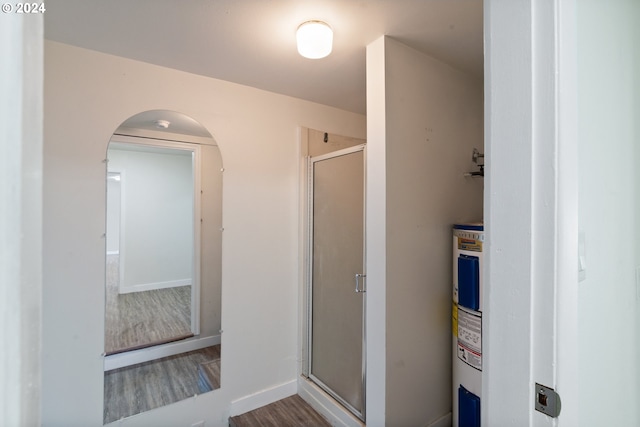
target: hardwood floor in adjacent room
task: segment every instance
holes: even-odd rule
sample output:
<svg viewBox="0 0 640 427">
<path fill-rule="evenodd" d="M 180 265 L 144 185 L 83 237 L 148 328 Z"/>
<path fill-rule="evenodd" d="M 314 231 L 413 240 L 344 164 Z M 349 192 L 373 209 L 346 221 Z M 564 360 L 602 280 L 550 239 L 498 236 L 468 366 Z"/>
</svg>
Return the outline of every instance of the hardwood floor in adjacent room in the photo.
<svg viewBox="0 0 640 427">
<path fill-rule="evenodd" d="M 193 336 L 191 329 L 191 286 L 186 286 L 122 294 L 118 294 L 119 270 L 119 255 L 108 255 L 106 266 L 105 348 L 107 355 L 160 344 Z"/>
<path fill-rule="evenodd" d="M 160 359 L 153 361 L 105 372 L 104 377 L 104 411 L 103 415 L 105 424 L 129 416 L 182 400 L 220 387 L 220 344 L 207 348 Z"/>
<path fill-rule="evenodd" d="M 229 419 L 229 427 L 329 427 L 332 425 L 318 413 L 306 402 L 299 395 L 294 395 L 281 400 L 241 415 L 236 416 Z"/>
</svg>

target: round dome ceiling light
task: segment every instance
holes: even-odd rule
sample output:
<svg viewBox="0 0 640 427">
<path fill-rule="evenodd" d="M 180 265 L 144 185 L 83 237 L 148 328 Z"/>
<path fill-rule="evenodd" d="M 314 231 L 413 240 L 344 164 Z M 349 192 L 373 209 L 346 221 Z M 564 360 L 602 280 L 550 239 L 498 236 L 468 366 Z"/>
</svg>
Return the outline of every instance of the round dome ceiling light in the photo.
<svg viewBox="0 0 640 427">
<path fill-rule="evenodd" d="M 298 28 L 296 34 L 298 52 L 304 57 L 311 59 L 319 59 L 327 56 L 332 52 L 333 33 L 332 28 L 326 23 L 321 21 L 313 20 L 302 23 Z"/>
</svg>

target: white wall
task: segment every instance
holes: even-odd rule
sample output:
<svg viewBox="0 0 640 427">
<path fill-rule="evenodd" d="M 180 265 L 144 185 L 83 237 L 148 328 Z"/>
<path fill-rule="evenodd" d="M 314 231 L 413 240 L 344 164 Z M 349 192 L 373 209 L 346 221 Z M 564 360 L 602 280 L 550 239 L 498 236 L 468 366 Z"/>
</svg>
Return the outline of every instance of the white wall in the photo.
<svg viewBox="0 0 640 427">
<path fill-rule="evenodd" d="M 103 161 L 111 134 L 125 119 L 143 110 L 164 109 L 183 112 L 207 127 L 220 147 L 225 169 L 223 180 L 223 236 L 222 389 L 134 417 L 121 423 L 129 426 L 164 425 L 188 425 L 204 419 L 207 426 L 225 426 L 231 401 L 296 380 L 298 346 L 298 216 L 298 152 L 297 129 L 300 125 L 361 138 L 365 136 L 365 116 L 242 86 L 60 44 L 45 41 L 44 205 L 43 424 L 72 426 L 101 425 L 102 416 L 102 371 L 104 296 L 105 167 Z"/>
<path fill-rule="evenodd" d="M 427 425 L 447 416 L 451 410 L 451 348 L 452 250 L 451 245 L 452 225 L 457 222 L 482 220 L 483 183 L 481 178 L 464 178 L 464 173 L 473 169 L 471 158 L 473 147 L 483 151 L 483 115 L 482 80 L 467 75 L 389 38 L 382 38 L 368 47 L 368 55 L 378 59 L 368 63 L 369 78 L 367 84 L 368 96 L 380 98 L 384 91 L 384 103 L 369 103 L 367 194 L 367 251 L 368 299 L 383 286 L 385 291 L 386 329 L 385 394 L 385 423 L 394 426 Z M 373 265 L 380 262 L 377 252 L 381 244 L 384 249 L 386 273 Z M 369 357 L 376 357 L 372 348 L 368 347 Z M 378 426 L 381 420 L 368 420 Z M 369 369 L 368 378 L 377 374 Z"/>
<path fill-rule="evenodd" d="M 108 170 L 121 172 L 122 200 L 121 234 L 120 273 L 121 278 L 120 292 L 132 292 L 163 287 L 172 283 L 180 285 L 190 285 L 193 279 L 194 233 L 193 225 L 194 211 L 194 176 L 192 151 L 182 150 L 162 150 L 157 151 L 110 148 L 108 154 L 109 159 Z"/>
<path fill-rule="evenodd" d="M 623 427 L 640 425 L 640 371 L 638 367 L 640 323 L 638 306 L 640 302 L 636 286 L 639 277 L 636 269 L 640 266 L 640 175 L 638 166 L 640 159 L 640 32 L 637 27 L 640 17 L 640 2 L 628 0 L 609 1 L 579 1 L 577 5 L 578 50 L 579 196 L 579 223 L 586 242 L 586 279 L 579 284 L 579 371 L 581 384 L 579 388 L 580 426 L 614 425 Z"/>
</svg>

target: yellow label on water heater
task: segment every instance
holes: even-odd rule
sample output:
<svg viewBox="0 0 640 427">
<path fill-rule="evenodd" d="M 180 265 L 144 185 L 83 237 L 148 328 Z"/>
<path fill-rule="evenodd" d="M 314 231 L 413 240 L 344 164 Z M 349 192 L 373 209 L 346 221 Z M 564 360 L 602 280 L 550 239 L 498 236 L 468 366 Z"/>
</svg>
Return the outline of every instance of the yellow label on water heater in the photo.
<svg viewBox="0 0 640 427">
<path fill-rule="evenodd" d="M 457 245 L 459 250 L 473 251 L 478 252 L 482 252 L 482 248 L 484 239 L 484 235 L 482 231 L 464 230 L 458 229 L 454 229 L 454 235 L 457 239 Z"/>
<path fill-rule="evenodd" d="M 470 239 L 458 237 L 458 249 L 461 250 L 480 252 L 482 252 L 482 241 L 474 239 Z"/>
<path fill-rule="evenodd" d="M 453 302 L 452 307 L 452 332 L 453 334 L 457 339 L 458 335 L 458 307 L 457 303 Z"/>
</svg>

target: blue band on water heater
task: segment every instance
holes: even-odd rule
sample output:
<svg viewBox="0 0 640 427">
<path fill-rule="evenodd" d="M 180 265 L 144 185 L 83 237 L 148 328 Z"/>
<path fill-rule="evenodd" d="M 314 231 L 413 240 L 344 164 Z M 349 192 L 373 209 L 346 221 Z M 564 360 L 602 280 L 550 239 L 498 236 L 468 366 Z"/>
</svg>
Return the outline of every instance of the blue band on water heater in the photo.
<svg viewBox="0 0 640 427">
<path fill-rule="evenodd" d="M 467 390 L 460 384 L 458 391 L 458 398 L 459 402 L 458 409 L 458 427 L 480 427 L 480 398 Z"/>
<path fill-rule="evenodd" d="M 461 254 L 458 258 L 458 303 L 465 307 L 476 311 L 480 310 L 479 267 L 479 259 L 478 257 Z"/>
<path fill-rule="evenodd" d="M 462 230 L 480 231 L 484 231 L 484 227 L 483 224 L 480 224 L 476 223 L 474 224 L 454 224 L 453 229 Z"/>
</svg>

